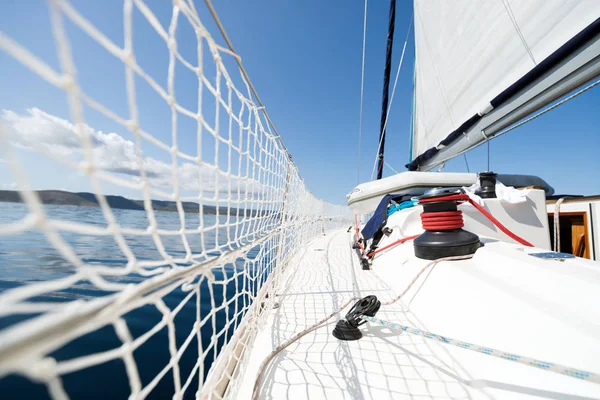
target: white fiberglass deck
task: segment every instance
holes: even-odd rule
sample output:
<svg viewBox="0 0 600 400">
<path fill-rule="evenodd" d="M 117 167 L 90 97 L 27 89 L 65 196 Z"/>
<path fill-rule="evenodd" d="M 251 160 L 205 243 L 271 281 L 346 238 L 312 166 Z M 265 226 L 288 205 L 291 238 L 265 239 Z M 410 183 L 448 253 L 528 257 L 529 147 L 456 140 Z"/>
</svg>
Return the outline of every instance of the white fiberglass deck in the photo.
<svg viewBox="0 0 600 400">
<path fill-rule="evenodd" d="M 381 307 L 377 317 L 466 341 L 599 373 L 600 347 L 597 305 L 585 304 L 573 310 L 574 299 L 563 299 L 560 307 L 545 299 L 542 290 L 556 284 L 556 296 L 580 292 L 583 297 L 600 288 L 600 265 L 579 260 L 560 262 L 534 259 L 517 246 L 491 240 L 470 260 L 439 263 L 431 274 L 425 273 L 401 303 Z M 344 316 L 347 309 L 329 323 L 297 341 L 278 354 L 268 367 L 263 377 L 260 393 L 261 399 L 370 399 L 425 398 L 429 399 L 496 398 L 528 398 L 532 397 L 574 399 L 600 398 L 600 385 L 583 381 L 446 345 L 420 337 L 369 324 L 360 328 L 365 336 L 359 341 L 343 342 L 333 337 L 331 333 L 338 319 Z M 279 308 L 272 310 L 254 343 L 238 398 L 250 398 L 259 365 L 276 346 L 326 316 L 352 297 L 374 294 L 382 301 L 393 299 L 428 261 L 415 259 L 409 242 L 375 260 L 374 271 L 361 271 L 355 251 L 350 248 L 350 233 L 337 231 L 318 238 L 300 252 L 282 282 L 278 298 Z M 516 277 L 514 287 L 506 277 L 521 267 L 528 280 L 533 270 L 541 267 L 549 271 L 540 280 L 540 288 L 527 292 Z M 565 268 L 573 268 L 574 280 L 570 281 Z M 533 259 L 533 268 L 523 268 L 528 259 Z M 571 284 L 561 289 L 558 280 Z M 464 280 L 460 287 L 455 279 Z M 493 277 L 488 272 L 498 270 Z"/>
</svg>

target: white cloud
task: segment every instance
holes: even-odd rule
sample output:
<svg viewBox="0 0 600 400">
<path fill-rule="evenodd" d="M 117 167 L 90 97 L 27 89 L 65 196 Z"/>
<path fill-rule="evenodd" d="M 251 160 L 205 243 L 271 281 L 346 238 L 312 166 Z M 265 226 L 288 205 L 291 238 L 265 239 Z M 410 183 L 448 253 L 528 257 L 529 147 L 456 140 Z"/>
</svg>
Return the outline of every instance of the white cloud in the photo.
<svg viewBox="0 0 600 400">
<path fill-rule="evenodd" d="M 137 182 L 141 179 L 140 170 L 143 169 L 150 184 L 164 189 L 172 188 L 173 182 L 172 164 L 146 156 L 140 157 L 140 153 L 133 142 L 124 138 L 116 133 L 106 133 L 94 129 L 86 124 L 81 124 L 80 129 L 69 121 L 49 114 L 36 108 L 31 108 L 24 115 L 8 110 L 3 110 L 1 118 L 10 142 L 17 147 L 36 150 L 43 150 L 54 158 L 67 158 L 75 162 L 84 162 L 84 154 L 81 135 L 86 135 L 91 139 L 92 153 L 95 167 L 125 177 Z M 204 192 L 226 191 L 230 179 L 232 192 L 237 192 L 238 185 L 243 196 L 244 189 L 250 192 L 260 192 L 259 183 L 251 180 L 247 181 L 231 177 L 212 166 L 205 164 L 199 165 L 188 162 L 179 162 L 178 167 L 179 190 L 186 190 L 198 193 L 201 185 Z M 165 152 L 165 158 L 170 160 L 170 153 Z M 217 189 L 217 175 L 219 175 L 219 181 Z"/>
<path fill-rule="evenodd" d="M 0 189 L 5 190 L 18 190 L 18 185 L 14 182 L 6 184 L 4 184 L 0 185 Z"/>
</svg>

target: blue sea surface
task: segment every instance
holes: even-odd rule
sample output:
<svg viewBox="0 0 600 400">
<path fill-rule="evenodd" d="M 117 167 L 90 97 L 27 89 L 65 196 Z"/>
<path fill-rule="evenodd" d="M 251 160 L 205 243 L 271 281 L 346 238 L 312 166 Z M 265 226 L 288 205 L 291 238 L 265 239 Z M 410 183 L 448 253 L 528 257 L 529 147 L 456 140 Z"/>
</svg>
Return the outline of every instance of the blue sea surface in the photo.
<svg viewBox="0 0 600 400">
<path fill-rule="evenodd" d="M 206 278 L 200 282 L 200 309 L 197 310 L 195 295 L 188 301 L 174 318 L 176 348 L 180 348 L 191 333 L 198 313 L 201 319 L 212 313 L 211 295 L 217 310 L 201 328 L 204 376 L 221 348 L 231 337 L 243 315 L 239 311 L 250 303 L 249 295 L 231 296 L 244 290 L 254 295 L 273 266 L 269 259 L 270 251 L 260 246 L 255 246 L 246 254 L 246 258 L 214 269 L 215 281 L 210 289 Z M 38 230 L 31 230 L 16 235 L 0 236 L 0 295 L 10 289 L 33 283 L 59 279 L 72 275 L 75 269 Z M 119 358 L 61 376 L 65 390 L 71 398 L 99 399 L 110 398 L 119 399 L 128 397 L 131 391 L 123 359 Z M 112 235 L 83 235 L 78 233 L 60 232 L 62 237 L 85 263 L 120 268 L 127 264 L 127 260 Z M 166 326 L 133 352 L 143 388 L 150 383 L 170 361 L 168 330 Z M 118 338 L 113 325 L 108 325 L 77 338 L 48 355 L 59 361 L 119 348 L 124 343 Z M 244 223 L 232 228 L 234 217 L 229 217 L 230 227 L 222 226 L 228 221 L 228 216 L 220 215 L 218 228 L 187 236 L 193 254 L 200 254 L 205 249 L 214 249 L 226 244 L 234 234 L 233 229 L 251 229 L 250 225 Z M 17 374 L 0 377 L 0 399 L 49 398 L 47 386 Z M 53 205 L 45 205 L 45 211 L 50 219 L 106 227 L 106 221 L 99 208 Z M 115 294 L 98 288 L 87 280 L 82 280 L 66 289 L 44 294 L 27 300 L 34 302 L 61 302 L 95 298 Z M 162 320 L 163 316 L 154 305 L 145 305 L 122 316 L 133 338 L 140 337 Z M 152 236 L 124 235 L 124 239 L 138 260 L 162 260 Z M 145 211 L 113 209 L 113 213 L 120 226 L 145 230 L 149 224 Z M 185 383 L 198 359 L 198 342 L 195 334 L 178 363 L 181 385 Z M 24 204 L 0 203 L 0 226 L 17 222 L 28 214 L 28 208 Z M 148 397 L 153 399 L 172 398 L 175 384 L 173 368 L 169 368 Z M 174 258 L 184 258 L 186 254 L 180 235 L 162 235 L 161 240 L 167 253 Z M 179 230 L 181 223 L 176 212 L 154 212 L 160 229 Z M 40 314 L 20 314 L 0 317 L 0 331 L 35 317 Z M 179 287 L 161 298 L 170 309 L 174 310 L 189 293 Z M 194 398 L 200 378 L 197 370 L 183 398 Z M 118 282 L 136 283 L 148 278 L 135 274 L 109 278 Z M 186 213 L 186 229 L 197 229 L 200 225 L 200 215 Z M 217 221 L 216 215 L 202 215 L 203 227 L 214 226 Z M 203 256 L 219 255 L 218 251 L 210 253 Z"/>
</svg>

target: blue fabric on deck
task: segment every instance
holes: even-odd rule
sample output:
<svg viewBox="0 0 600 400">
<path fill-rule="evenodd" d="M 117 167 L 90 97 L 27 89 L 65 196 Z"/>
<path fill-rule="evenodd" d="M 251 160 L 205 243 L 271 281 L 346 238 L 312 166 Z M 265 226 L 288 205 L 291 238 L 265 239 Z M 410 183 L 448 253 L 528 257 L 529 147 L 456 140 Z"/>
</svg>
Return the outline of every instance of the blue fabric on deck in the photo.
<svg viewBox="0 0 600 400">
<path fill-rule="evenodd" d="M 366 223 L 361 232 L 362 235 L 365 240 L 371 239 L 379 229 L 383 228 L 387 222 L 388 212 L 388 207 L 392 199 L 393 200 L 400 203 L 408 200 L 417 195 L 407 194 L 409 195 L 388 194 L 383 197 L 370 220 Z"/>
<path fill-rule="evenodd" d="M 403 202 L 399 204 L 389 206 L 387 210 L 387 215 L 388 217 L 395 212 L 401 210 L 413 207 L 418 204 L 418 199 L 414 199 L 408 200 Z"/>
</svg>

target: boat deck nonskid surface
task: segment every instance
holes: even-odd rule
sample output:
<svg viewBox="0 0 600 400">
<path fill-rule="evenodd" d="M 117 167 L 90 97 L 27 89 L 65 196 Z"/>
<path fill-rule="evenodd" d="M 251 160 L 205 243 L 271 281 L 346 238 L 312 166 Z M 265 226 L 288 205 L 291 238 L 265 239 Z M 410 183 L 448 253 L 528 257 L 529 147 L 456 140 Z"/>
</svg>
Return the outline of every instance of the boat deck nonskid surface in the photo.
<svg viewBox="0 0 600 400">
<path fill-rule="evenodd" d="M 543 380 L 572 380 L 575 385 L 592 385 L 582 392 L 598 394 L 591 397 L 525 386 L 501 379 L 489 381 L 489 374 L 479 373 L 476 368 L 463 368 L 463 362 L 484 359 L 484 365 L 497 365 L 502 369 L 516 369 L 517 373 L 532 368 L 459 349 L 425 338 L 370 324 L 361 327 L 363 338 L 356 341 L 340 341 L 331 335 L 337 321 L 345 316 L 348 307 L 325 325 L 303 337 L 279 353 L 268 366 L 264 373 L 260 389 L 260 399 L 375 399 L 420 398 L 451 399 L 474 398 L 530 398 L 535 397 L 580 399 L 589 398 L 600 398 L 600 386 L 596 392 L 595 385 L 539 370 Z M 316 239 L 300 252 L 282 282 L 278 298 L 279 307 L 271 312 L 253 345 L 237 398 L 250 398 L 259 366 L 268 354 L 277 346 L 336 310 L 350 298 L 375 295 L 383 302 L 391 300 L 399 294 L 376 271 L 362 271 L 356 253 L 350 247 L 351 235 L 344 230 L 333 232 Z M 408 300 L 382 307 L 376 317 L 422 329 L 427 329 L 409 308 Z M 400 261 L 397 268 L 403 268 Z"/>
<path fill-rule="evenodd" d="M 463 386 L 450 376 L 438 370 L 436 359 L 429 347 L 435 344 L 419 337 L 404 335 L 374 326 L 362 328 L 364 336 L 361 340 L 349 342 L 339 341 L 331 335 L 335 324 L 344 314 L 347 309 L 329 323 L 304 337 L 280 353 L 270 364 L 264 375 L 260 398 L 286 399 L 323 398 L 396 398 L 403 395 L 434 397 L 461 398 L 468 397 Z M 301 266 L 289 276 L 279 299 L 280 307 L 270 315 L 266 326 L 256 339 L 244 386 L 251 390 L 256 369 L 251 367 L 261 361 L 275 346 L 315 323 L 342 305 L 350 298 L 374 294 L 382 301 L 390 300 L 396 295 L 383 280 L 371 271 L 360 270 L 356 255 L 349 245 L 349 236 L 343 231 L 319 238 L 304 250 L 300 258 Z M 411 323 L 410 317 L 399 302 L 382 308 L 378 315 L 394 321 Z"/>
</svg>

